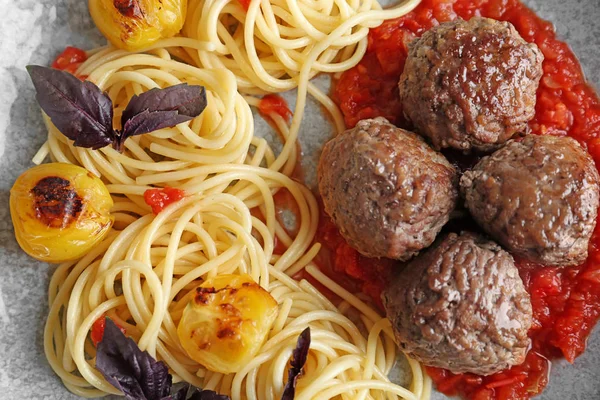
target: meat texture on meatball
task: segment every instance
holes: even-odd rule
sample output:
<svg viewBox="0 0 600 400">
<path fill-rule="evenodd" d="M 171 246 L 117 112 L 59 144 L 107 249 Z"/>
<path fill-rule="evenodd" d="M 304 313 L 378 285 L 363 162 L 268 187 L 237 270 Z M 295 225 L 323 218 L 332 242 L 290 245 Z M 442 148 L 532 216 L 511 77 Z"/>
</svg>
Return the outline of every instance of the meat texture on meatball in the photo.
<svg viewBox="0 0 600 400">
<path fill-rule="evenodd" d="M 451 233 L 409 263 L 385 290 L 382 296 L 387 315 L 391 322 L 399 346 L 412 357 L 427 365 L 448 369 L 455 373 L 492 374 L 523 362 L 530 342 L 527 334 L 532 322 L 532 306 L 512 257 L 497 244 L 473 233 Z"/>
<path fill-rule="evenodd" d="M 440 154 L 432 150 L 418 135 L 396 127 L 383 118 L 359 121 L 356 127 L 337 136 L 325 145 L 318 166 L 319 187 L 325 210 L 340 230 L 341 234 L 351 246 L 367 257 L 386 257 L 401 260 L 407 260 L 432 243 L 457 203 L 458 195 L 458 175 L 454 167 Z"/>
<path fill-rule="evenodd" d="M 588 245 L 595 226 L 599 201 L 599 175 L 591 157 L 574 139 L 567 137 L 529 135 L 522 140 L 511 140 L 505 147 L 482 159 L 472 170 L 465 173 L 461 179 L 461 189 L 465 199 L 466 206 L 477 223 L 511 253 L 545 265 L 564 266 L 580 264 L 587 258 Z"/>
<path fill-rule="evenodd" d="M 399 90 L 404 113 L 414 124 L 418 132 L 428 137 L 436 149 L 453 148 L 468 152 L 474 149 L 480 151 L 492 151 L 517 133 L 526 132 L 527 124 L 535 115 L 536 91 L 543 72 L 542 68 L 543 54 L 536 45 L 527 43 L 510 23 L 475 16 L 470 21 L 458 20 L 444 23 L 427 31 L 418 39 L 411 43 L 407 60 L 399 82 Z"/>
</svg>

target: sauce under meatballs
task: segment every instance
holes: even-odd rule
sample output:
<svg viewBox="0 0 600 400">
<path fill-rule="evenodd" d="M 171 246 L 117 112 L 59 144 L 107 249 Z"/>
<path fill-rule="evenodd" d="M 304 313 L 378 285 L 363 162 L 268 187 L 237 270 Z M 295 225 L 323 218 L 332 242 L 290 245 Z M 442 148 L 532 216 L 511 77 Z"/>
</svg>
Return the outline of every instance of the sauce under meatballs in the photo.
<svg viewBox="0 0 600 400">
<path fill-rule="evenodd" d="M 536 43 L 544 54 L 544 73 L 537 92 L 536 115 L 528 124 L 533 133 L 542 134 L 555 133 L 568 135 L 586 145 L 594 160 L 600 161 L 600 101 L 593 87 L 587 84 L 579 63 L 567 43 L 557 39 L 551 22 L 543 20 L 518 0 L 454 0 L 422 0 L 421 4 L 405 17 L 385 22 L 379 27 L 370 31 L 367 52 L 359 64 L 342 75 L 334 91 L 348 127 L 354 126 L 358 120 L 384 116 L 393 123 L 407 129 L 413 129 L 404 118 L 398 92 L 398 81 L 403 69 L 409 43 L 432 27 L 459 17 L 465 19 L 478 15 L 511 22 L 526 41 Z M 529 333 L 533 344 L 524 364 L 486 377 L 469 374 L 453 374 L 446 370 L 427 368 L 438 390 L 450 396 L 459 396 L 470 399 L 496 399 L 507 400 L 528 398 L 542 392 L 548 381 L 549 359 L 564 357 L 572 362 L 585 350 L 587 338 L 600 316 L 600 228 L 592 237 L 588 259 L 582 264 L 574 267 L 552 268 L 516 259 L 516 262 L 532 300 L 535 321 Z M 323 234 L 318 237 L 331 253 L 331 262 L 339 266 L 349 265 L 346 277 L 351 276 L 357 279 L 365 292 L 377 299 L 377 289 L 382 287 L 380 276 L 386 277 L 391 266 L 383 267 L 380 262 L 360 257 L 344 242 L 325 217 L 321 222 Z M 340 279 L 339 271 L 333 278 Z"/>
</svg>

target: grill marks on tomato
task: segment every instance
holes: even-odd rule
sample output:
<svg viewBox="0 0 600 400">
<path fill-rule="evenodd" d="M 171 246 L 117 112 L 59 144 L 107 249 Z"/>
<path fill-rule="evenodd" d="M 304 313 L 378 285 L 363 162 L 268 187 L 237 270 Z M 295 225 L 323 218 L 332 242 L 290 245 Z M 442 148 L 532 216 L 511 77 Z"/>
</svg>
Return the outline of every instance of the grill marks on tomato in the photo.
<svg viewBox="0 0 600 400">
<path fill-rule="evenodd" d="M 232 304 L 226 303 L 221 303 L 218 306 L 225 316 L 224 318 L 217 318 L 216 321 L 218 328 L 216 336 L 220 339 L 235 339 L 239 337 L 242 326 L 245 320 L 242 317 L 242 312 Z M 238 291 L 238 289 L 227 286 L 217 290 L 213 287 L 206 288 L 200 287 L 196 288 L 196 294 L 194 298 L 195 304 L 207 305 L 213 300 L 213 296 L 218 293 L 224 291 L 228 292 L 227 297 L 235 295 Z M 211 346 L 211 342 L 206 342 L 201 345 L 201 349 L 207 349 Z M 245 283 L 241 285 L 245 288 L 252 285 L 249 283 Z M 192 331 L 192 337 L 196 332 Z"/>
<path fill-rule="evenodd" d="M 31 190 L 31 193 L 34 197 L 34 212 L 37 219 L 49 227 L 63 229 L 67 227 L 77 220 L 84 207 L 82 198 L 77 194 L 70 181 L 60 177 L 54 176 L 42 178 Z"/>
<path fill-rule="evenodd" d="M 138 18 L 142 17 L 142 13 L 139 4 L 138 0 L 114 0 L 113 4 L 114 4 L 115 8 L 119 11 L 119 13 L 126 17 L 131 18 Z"/>
<path fill-rule="evenodd" d="M 225 313 L 226 317 L 223 319 L 217 319 L 218 326 L 217 337 L 220 339 L 230 339 L 239 338 L 243 321 L 242 314 L 235 306 L 227 303 L 219 304 L 219 308 Z M 237 291 L 237 289 L 232 288 L 228 288 L 232 296 Z"/>
<path fill-rule="evenodd" d="M 201 304 L 205 305 L 209 304 L 212 295 L 218 292 L 215 288 L 205 288 L 199 287 L 197 288 L 196 289 L 196 294 L 194 298 L 194 300 L 197 304 Z M 221 289 L 219 290 L 223 290 L 225 289 Z"/>
<path fill-rule="evenodd" d="M 369 32 L 367 53 L 357 66 L 342 74 L 334 89 L 334 97 L 339 104 L 348 127 L 352 127 L 361 119 L 384 116 L 397 125 L 409 129 L 410 125 L 403 117 L 398 92 L 398 81 L 403 69 L 410 41 L 435 25 L 460 17 L 466 20 L 477 15 L 511 22 L 526 41 L 536 43 L 544 54 L 543 75 L 537 94 L 536 115 L 529 125 L 534 134 L 567 134 L 585 145 L 596 162 L 600 166 L 600 101 L 594 89 L 586 82 L 579 63 L 567 44 L 557 39 L 551 22 L 542 20 L 518 0 L 423 0 L 417 8 L 405 17 L 386 22 Z M 532 339 L 532 347 L 524 364 L 484 378 L 468 374 L 455 375 L 441 369 L 427 368 L 439 391 L 469 399 L 526 399 L 542 392 L 547 384 L 551 358 L 564 357 L 571 362 L 585 350 L 586 339 L 600 317 L 600 229 L 598 225 L 592 238 L 587 261 L 581 266 L 558 269 L 518 261 L 517 265 L 531 298 L 534 314 L 534 325 L 528 334 Z M 341 281 L 347 280 L 354 265 L 369 272 L 369 261 L 357 262 L 349 249 L 333 256 L 346 266 L 345 276 Z M 326 246 L 343 246 L 342 240 L 334 227 L 329 229 L 330 242 L 324 241 Z M 377 281 L 365 274 L 362 278 L 376 288 Z M 458 164 L 471 165 L 474 160 L 462 160 L 458 157 Z M 320 224 L 326 228 L 328 223 L 325 218 Z M 377 299 L 377 293 L 371 293 L 372 298 Z"/>
</svg>

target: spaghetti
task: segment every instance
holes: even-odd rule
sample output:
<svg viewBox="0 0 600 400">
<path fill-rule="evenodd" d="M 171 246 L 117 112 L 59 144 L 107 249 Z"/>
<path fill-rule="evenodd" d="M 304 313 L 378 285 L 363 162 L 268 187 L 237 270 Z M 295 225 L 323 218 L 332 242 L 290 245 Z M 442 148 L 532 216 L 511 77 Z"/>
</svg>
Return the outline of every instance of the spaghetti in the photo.
<svg viewBox="0 0 600 400">
<path fill-rule="evenodd" d="M 261 167 L 229 166 L 229 172 L 219 172 L 224 166 L 213 167 L 212 176 L 188 191 L 198 193 L 168 207 L 156 216 L 149 214 L 141 216 L 121 231 L 115 232 L 81 261 L 61 265 L 54 275 L 50 285 L 50 313 L 45 332 L 45 350 L 50 363 L 69 389 L 77 394 L 88 397 L 117 392 L 93 367 L 94 348 L 87 338 L 93 323 L 106 314 L 127 330 L 143 350 L 166 362 L 177 380 L 184 380 L 200 387 L 231 395 L 232 399 L 261 399 L 281 396 L 286 366 L 298 335 L 307 325 L 311 327 L 313 340 L 305 377 L 299 380 L 297 399 L 330 398 L 342 393 L 347 398 L 382 398 L 392 394 L 407 399 L 427 399 L 430 386 L 418 363 L 410 361 L 413 377 L 411 391 L 388 381 L 387 375 L 395 362 L 395 347 L 389 322 L 364 303 L 332 282 L 307 261 L 317 245 L 310 248 L 317 205 L 308 191 L 283 175 Z M 280 313 L 269 338 L 253 361 L 237 374 L 227 375 L 211 373 L 189 358 L 178 342 L 176 328 L 183 309 L 201 280 L 222 273 L 248 273 L 279 302 Z M 283 254 L 274 254 L 275 210 L 270 188 L 288 189 L 300 207 L 300 232 Z M 295 282 L 284 272 L 304 268 L 308 263 L 307 272 L 330 288 L 360 314 L 360 323 L 370 333 L 365 337 L 358 326 L 346 316 L 334 305 L 306 281 Z M 260 193 L 265 222 L 251 215 L 242 190 L 235 195 L 221 189 L 223 179 L 245 183 Z M 116 222 L 128 223 L 123 204 L 116 203 Z"/>
<path fill-rule="evenodd" d="M 141 348 L 168 365 L 175 379 L 241 399 L 263 400 L 282 396 L 286 370 L 298 334 L 310 325 L 313 337 L 304 376 L 297 382 L 296 399 L 429 399 L 432 384 L 417 362 L 408 359 L 412 377 L 410 389 L 391 382 L 387 376 L 397 360 L 390 323 L 368 305 L 330 280 L 312 262 L 321 245 L 313 243 L 318 223 L 318 204 L 309 189 L 290 178 L 299 156 L 296 144 L 308 92 L 332 114 L 338 132 L 343 128 L 343 119 L 334 102 L 309 82 L 316 74 L 341 72 L 357 64 L 365 51 L 367 30 L 385 20 L 406 14 L 419 2 L 411 0 L 392 10 L 382 10 L 376 1 L 253 1 L 246 12 L 237 1 L 189 1 L 189 14 L 181 37 L 164 39 L 142 52 L 132 53 L 107 47 L 88 52 L 89 58 L 76 71 L 106 91 L 115 105 L 116 121 L 132 96 L 148 90 L 184 83 L 206 86 L 208 105 L 202 115 L 190 122 L 126 140 L 123 154 L 108 147 L 96 150 L 75 147 L 47 120 L 48 140 L 33 160 L 39 164 L 49 155 L 52 160 L 81 165 L 105 181 L 115 203 L 112 213 L 116 221 L 112 232 L 84 258 L 60 265 L 51 280 L 49 291 L 50 310 L 45 329 L 44 345 L 47 358 L 68 389 L 85 398 L 119 393 L 94 367 L 96 350 L 88 337 L 93 324 L 105 314 L 122 326 Z M 280 312 L 267 340 L 253 360 L 236 374 L 223 374 L 209 371 L 188 356 L 177 338 L 177 324 L 196 287 L 207 278 L 230 273 L 248 274 L 276 299 Z M 283 151 L 276 155 L 265 139 L 255 136 L 251 108 L 260 101 L 252 95 L 285 91 L 295 88 L 299 91 L 291 126 L 278 114 L 270 115 L 284 139 Z M 147 189 L 167 186 L 183 189 L 188 196 L 153 215 L 142 197 Z M 280 220 L 274 195 L 283 189 L 290 193 L 297 210 L 293 235 Z M 290 277 L 303 270 L 342 299 L 337 307 L 305 279 L 298 282 Z"/>
<path fill-rule="evenodd" d="M 366 51 L 368 29 L 380 25 L 384 20 L 397 18 L 411 12 L 421 0 L 408 0 L 393 9 L 383 10 L 375 0 L 340 2 L 332 0 L 318 1 L 261 0 L 251 1 L 247 10 L 236 0 L 190 0 L 188 4 L 188 15 L 183 31 L 186 36 L 207 42 L 214 46 L 214 52 L 202 49 L 186 50 L 193 64 L 227 69 L 235 74 L 241 93 L 253 94 L 276 93 L 298 88 L 293 118 L 286 143 L 272 168 L 279 169 L 283 168 L 294 149 L 304 112 L 308 92 L 331 114 L 337 134 L 344 130 L 343 116 L 332 100 L 309 81 L 318 73 L 340 73 L 358 64 Z M 284 172 L 289 172 L 294 167 L 288 163 Z"/>
</svg>

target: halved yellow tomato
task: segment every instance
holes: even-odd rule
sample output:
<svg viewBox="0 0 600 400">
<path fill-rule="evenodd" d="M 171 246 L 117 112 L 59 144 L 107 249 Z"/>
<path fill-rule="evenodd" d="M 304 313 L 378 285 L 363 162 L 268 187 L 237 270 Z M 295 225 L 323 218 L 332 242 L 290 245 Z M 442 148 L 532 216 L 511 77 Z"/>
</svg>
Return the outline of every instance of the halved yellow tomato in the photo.
<svg viewBox="0 0 600 400">
<path fill-rule="evenodd" d="M 89 0 L 88 6 L 91 16 L 97 27 L 114 46 L 129 51 L 135 51 L 150 46 L 159 39 L 172 37 L 182 29 L 185 20 L 187 5 L 187 0 Z"/>
<path fill-rule="evenodd" d="M 110 212 L 113 202 L 108 190 L 101 180 L 82 167 L 63 163 L 49 163 L 31 168 L 18 177 L 10 192 L 10 210 L 16 238 L 22 249 L 31 256 L 42 261 L 53 262 L 61 262 L 79 258 L 87 252 L 107 234 L 113 222 Z"/>
<path fill-rule="evenodd" d="M 238 371 L 248 363 L 259 351 L 267 336 L 278 313 L 277 301 L 247 275 L 221 275 L 203 282 L 196 290 L 194 298 L 187 306 L 178 325 L 178 336 L 183 347 L 190 357 L 212 371 L 224 373 L 233 373 Z"/>
</svg>

